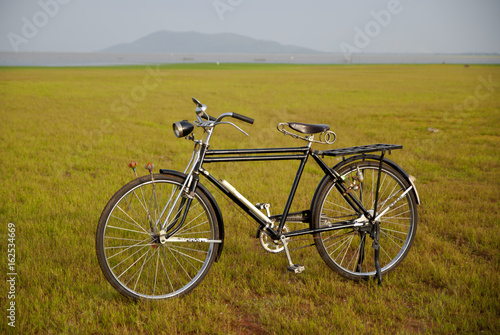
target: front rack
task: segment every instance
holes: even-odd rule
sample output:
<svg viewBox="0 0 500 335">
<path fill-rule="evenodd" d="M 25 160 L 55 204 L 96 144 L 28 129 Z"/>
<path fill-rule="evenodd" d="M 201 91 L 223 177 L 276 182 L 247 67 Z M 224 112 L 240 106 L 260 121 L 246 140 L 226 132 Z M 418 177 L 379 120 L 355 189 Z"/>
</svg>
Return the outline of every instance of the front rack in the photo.
<svg viewBox="0 0 500 335">
<path fill-rule="evenodd" d="M 381 151 L 383 152 L 387 151 L 391 152 L 391 150 L 402 149 L 402 145 L 382 144 L 373 144 L 371 145 L 367 145 L 351 147 L 335 149 L 322 151 L 317 151 L 316 154 L 324 156 L 346 156 L 351 155 L 368 153 Z"/>
</svg>

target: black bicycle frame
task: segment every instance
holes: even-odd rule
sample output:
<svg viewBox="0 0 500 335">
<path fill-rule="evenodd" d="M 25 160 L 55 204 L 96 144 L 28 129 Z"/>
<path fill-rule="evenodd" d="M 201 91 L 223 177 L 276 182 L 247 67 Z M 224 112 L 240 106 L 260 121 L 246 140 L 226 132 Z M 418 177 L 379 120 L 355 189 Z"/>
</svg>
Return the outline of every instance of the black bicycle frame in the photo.
<svg viewBox="0 0 500 335">
<path fill-rule="evenodd" d="M 287 220 L 292 203 L 308 158 L 311 156 L 326 174 L 330 176 L 334 179 L 336 188 L 344 197 L 350 206 L 358 213 L 362 213 L 370 220 L 371 214 L 366 210 L 359 200 L 350 194 L 344 184 L 342 177 L 335 171 L 328 166 L 319 156 L 335 156 L 338 154 L 333 151 L 315 151 L 309 146 L 303 147 L 281 148 L 249 149 L 209 150 L 202 146 L 199 166 L 195 167 L 194 174 L 201 173 L 213 184 L 255 220 L 260 225 L 259 229 L 268 233 L 271 238 L 277 240 L 282 235 L 288 237 L 297 236 L 353 227 L 354 223 L 350 221 L 339 222 L 335 226 L 312 229 L 305 229 L 288 232 L 283 235 L 283 229 Z M 267 223 L 251 210 L 237 197 L 233 194 L 203 167 L 203 163 L 230 162 L 269 161 L 282 161 L 286 160 L 299 160 L 300 162 L 283 214 L 270 217 L 281 221 L 276 232 L 270 228 Z M 303 218 L 310 220 L 310 211 L 304 211 L 296 213 Z M 377 150 L 365 150 L 365 152 L 380 151 L 379 147 Z"/>
</svg>

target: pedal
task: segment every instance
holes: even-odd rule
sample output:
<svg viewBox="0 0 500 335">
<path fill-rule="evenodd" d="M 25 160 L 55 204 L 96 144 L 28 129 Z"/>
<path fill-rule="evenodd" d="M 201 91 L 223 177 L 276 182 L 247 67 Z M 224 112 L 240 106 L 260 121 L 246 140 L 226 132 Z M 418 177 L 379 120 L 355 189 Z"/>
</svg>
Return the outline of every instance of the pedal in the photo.
<svg viewBox="0 0 500 335">
<path fill-rule="evenodd" d="M 268 217 L 270 217 L 271 216 L 270 211 L 270 204 L 268 203 L 258 203 L 254 206 L 257 208 L 261 210 L 265 209 Z"/>
<path fill-rule="evenodd" d="M 297 264 L 287 267 L 287 268 L 289 271 L 297 274 L 303 272 L 305 269 L 306 268 L 302 265 Z"/>
<path fill-rule="evenodd" d="M 292 260 L 291 259 L 290 253 L 288 249 L 288 240 L 290 240 L 283 235 L 281 236 L 281 240 L 283 244 L 289 265 L 287 268 L 289 271 L 297 274 L 302 272 L 306 269 L 305 268 L 303 265 L 297 264 L 293 264 Z"/>
</svg>

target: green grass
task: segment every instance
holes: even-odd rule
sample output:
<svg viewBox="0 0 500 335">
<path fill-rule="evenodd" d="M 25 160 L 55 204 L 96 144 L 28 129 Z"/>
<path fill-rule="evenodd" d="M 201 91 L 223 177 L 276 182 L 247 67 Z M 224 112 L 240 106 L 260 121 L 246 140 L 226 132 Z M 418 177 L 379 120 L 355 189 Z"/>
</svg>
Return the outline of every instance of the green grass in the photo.
<svg viewBox="0 0 500 335">
<path fill-rule="evenodd" d="M 500 333 L 500 293 L 500 152 L 500 66 L 406 65 L 316 66 L 251 64 L 196 64 L 140 67 L 78 68 L 0 68 L 0 103 L 1 177 L 0 199 L 2 273 L 7 274 L 7 222 L 16 224 L 16 329 L 19 333 L 90 334 L 162 333 L 167 334 L 204 333 L 240 334 L 393 333 Z M 256 226 L 214 190 L 224 215 L 226 240 L 222 257 L 199 287 L 184 298 L 158 302 L 133 302 L 121 297 L 103 278 L 95 256 L 94 237 L 100 213 L 113 193 L 133 176 L 127 165 L 131 159 L 142 165 L 151 160 L 159 167 L 182 170 L 190 157 L 191 142 L 174 138 L 171 123 L 195 117 L 192 95 L 207 105 L 211 115 L 234 111 L 257 119 L 253 126 L 237 123 L 251 135 L 247 137 L 230 127 L 219 126 L 213 138 L 212 148 L 241 148 L 303 145 L 276 132 L 276 123 L 291 121 L 329 124 L 339 137 L 333 148 L 376 143 L 393 143 L 405 146 L 389 156 L 415 177 L 420 197 L 418 233 L 411 252 L 400 267 L 386 277 L 381 288 L 373 282 L 355 283 L 341 278 L 324 264 L 314 247 L 293 251 L 293 260 L 306 266 L 306 272 L 296 276 L 286 271 L 286 256 L 267 254 L 254 238 Z M 228 180 L 253 202 L 271 202 L 274 215 L 283 209 L 297 166 L 296 162 L 207 165 L 211 174 Z M 311 163 L 306 170 L 292 210 L 307 209 L 322 172 Z M 5 279 L 0 286 L 2 311 L 0 332 L 13 331 L 7 324 L 8 288 Z M 481 83 L 490 78 L 494 84 L 488 88 Z M 440 129 L 437 133 L 427 131 L 429 127 Z"/>
</svg>

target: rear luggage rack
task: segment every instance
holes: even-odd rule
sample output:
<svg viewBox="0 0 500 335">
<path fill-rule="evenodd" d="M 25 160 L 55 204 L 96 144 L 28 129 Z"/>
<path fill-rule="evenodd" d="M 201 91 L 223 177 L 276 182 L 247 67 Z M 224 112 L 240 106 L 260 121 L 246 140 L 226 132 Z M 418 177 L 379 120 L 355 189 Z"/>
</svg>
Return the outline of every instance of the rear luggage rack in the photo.
<svg viewBox="0 0 500 335">
<path fill-rule="evenodd" d="M 327 156 L 346 156 L 351 155 L 368 153 L 382 151 L 382 152 L 394 150 L 398 149 L 402 149 L 402 145 L 382 144 L 374 144 L 370 145 L 358 146 L 352 147 L 335 149 L 322 151 L 317 152 L 318 155 Z"/>
</svg>

